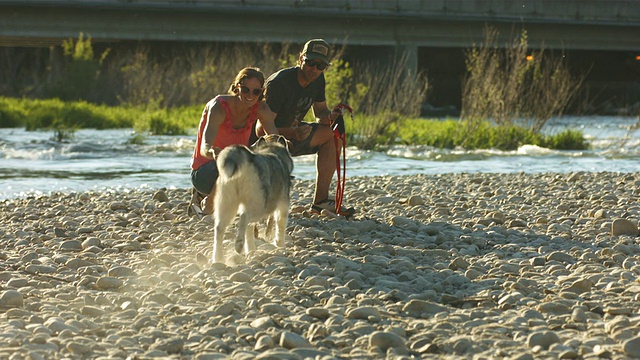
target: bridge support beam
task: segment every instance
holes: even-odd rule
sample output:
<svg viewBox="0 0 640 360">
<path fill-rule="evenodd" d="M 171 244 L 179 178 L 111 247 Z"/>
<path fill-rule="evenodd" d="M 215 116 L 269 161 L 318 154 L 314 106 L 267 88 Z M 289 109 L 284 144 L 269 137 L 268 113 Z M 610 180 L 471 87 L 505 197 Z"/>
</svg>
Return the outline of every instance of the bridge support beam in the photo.
<svg viewBox="0 0 640 360">
<path fill-rule="evenodd" d="M 398 54 L 404 62 L 406 68 L 412 76 L 416 75 L 418 71 L 418 48 L 417 44 L 407 43 L 403 43 L 405 44 L 401 44 L 397 47 L 398 51 Z"/>
</svg>

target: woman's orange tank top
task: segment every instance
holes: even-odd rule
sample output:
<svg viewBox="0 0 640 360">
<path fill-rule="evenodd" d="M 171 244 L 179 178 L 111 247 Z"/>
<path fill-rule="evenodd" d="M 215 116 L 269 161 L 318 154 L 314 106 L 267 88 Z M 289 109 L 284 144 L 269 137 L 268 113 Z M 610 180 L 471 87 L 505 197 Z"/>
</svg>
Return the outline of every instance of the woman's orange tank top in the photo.
<svg viewBox="0 0 640 360">
<path fill-rule="evenodd" d="M 231 110 L 227 101 L 218 97 L 217 97 L 208 102 L 203 111 L 199 125 L 195 148 L 192 156 L 191 169 L 196 170 L 206 163 L 213 160 L 205 157 L 200 154 L 200 148 L 202 143 L 208 114 L 216 101 L 222 105 L 225 111 L 225 119 L 218 129 L 218 133 L 214 142 L 214 146 L 222 149 L 230 145 L 236 144 L 249 145 L 249 141 L 253 125 L 257 119 L 257 110 L 259 105 L 259 101 L 251 108 L 245 126 L 236 130 L 233 126 Z"/>
</svg>

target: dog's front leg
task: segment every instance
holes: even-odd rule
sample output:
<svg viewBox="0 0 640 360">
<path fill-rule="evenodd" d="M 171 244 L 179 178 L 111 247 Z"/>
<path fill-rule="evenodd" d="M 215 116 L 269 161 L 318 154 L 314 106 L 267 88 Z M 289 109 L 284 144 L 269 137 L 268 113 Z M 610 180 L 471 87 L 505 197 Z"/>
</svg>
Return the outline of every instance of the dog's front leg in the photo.
<svg viewBox="0 0 640 360">
<path fill-rule="evenodd" d="M 245 232 L 244 237 L 244 244 L 246 245 L 251 244 L 255 244 L 255 240 L 257 236 L 258 232 L 258 223 L 252 223 L 247 226 L 247 232 Z M 246 248 L 244 251 L 248 251 Z"/>
<path fill-rule="evenodd" d="M 214 227 L 214 243 L 212 259 L 212 263 L 224 263 L 224 253 L 223 242 L 226 229 L 229 224 L 233 219 L 236 210 L 228 207 L 223 206 L 224 202 L 224 198 L 216 196 L 216 201 L 214 214 L 215 218 Z"/>
<path fill-rule="evenodd" d="M 272 239 L 274 239 L 275 235 L 275 213 L 273 213 L 267 218 L 266 223 L 265 236 L 265 240 Z"/>
<path fill-rule="evenodd" d="M 212 260 L 213 263 L 223 263 L 224 259 L 223 240 L 226 226 L 225 226 L 218 222 L 217 221 L 214 230 L 214 242 Z"/>
<path fill-rule="evenodd" d="M 275 232 L 274 245 L 281 248 L 285 247 L 285 231 L 288 218 L 288 205 L 286 208 L 282 208 L 275 212 Z"/>
</svg>

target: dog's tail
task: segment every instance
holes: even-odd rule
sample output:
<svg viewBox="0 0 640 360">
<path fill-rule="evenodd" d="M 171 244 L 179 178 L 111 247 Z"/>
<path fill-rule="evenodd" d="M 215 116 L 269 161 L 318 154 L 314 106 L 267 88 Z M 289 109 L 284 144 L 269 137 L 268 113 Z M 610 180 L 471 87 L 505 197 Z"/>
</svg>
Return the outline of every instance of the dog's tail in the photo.
<svg viewBox="0 0 640 360">
<path fill-rule="evenodd" d="M 249 148 L 243 145 L 232 145 L 223 149 L 219 154 L 216 160 L 220 178 L 227 180 L 232 179 L 239 171 L 242 166 L 249 161 L 250 158 L 253 154 Z"/>
</svg>

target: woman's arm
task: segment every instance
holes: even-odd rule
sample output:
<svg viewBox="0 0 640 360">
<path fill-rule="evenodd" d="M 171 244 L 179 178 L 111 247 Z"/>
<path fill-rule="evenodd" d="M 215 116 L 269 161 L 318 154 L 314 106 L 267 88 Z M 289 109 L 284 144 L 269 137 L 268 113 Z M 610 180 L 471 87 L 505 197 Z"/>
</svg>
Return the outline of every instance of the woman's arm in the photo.
<svg viewBox="0 0 640 360">
<path fill-rule="evenodd" d="M 222 150 L 219 148 L 215 148 L 214 143 L 220 126 L 223 122 L 226 114 L 224 110 L 218 101 L 214 101 L 207 113 L 207 118 L 200 150 L 200 154 L 205 157 L 210 159 L 215 160 L 215 156 Z"/>
<path fill-rule="evenodd" d="M 262 102 L 258 109 L 258 115 L 257 113 L 259 123 L 258 123 L 256 128 L 259 129 L 262 135 L 267 134 L 278 134 L 280 133 L 279 129 L 275 127 L 275 118 L 277 114 L 272 111 L 266 103 L 267 102 Z"/>
</svg>

